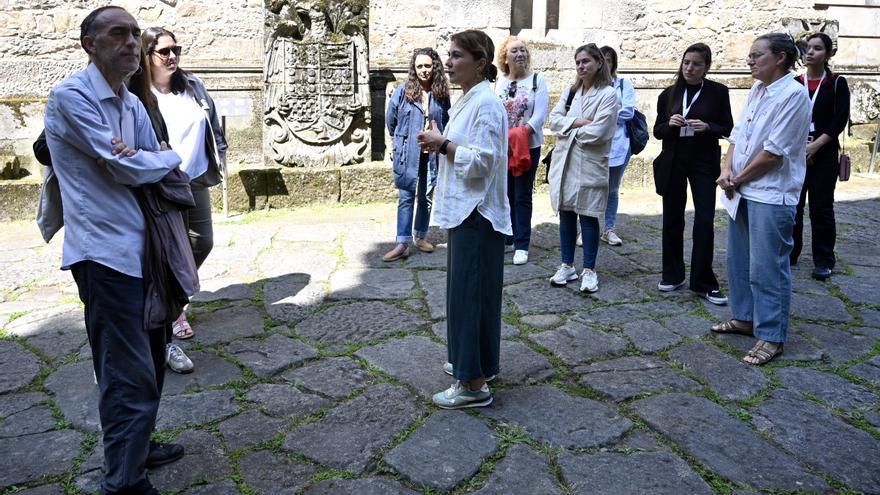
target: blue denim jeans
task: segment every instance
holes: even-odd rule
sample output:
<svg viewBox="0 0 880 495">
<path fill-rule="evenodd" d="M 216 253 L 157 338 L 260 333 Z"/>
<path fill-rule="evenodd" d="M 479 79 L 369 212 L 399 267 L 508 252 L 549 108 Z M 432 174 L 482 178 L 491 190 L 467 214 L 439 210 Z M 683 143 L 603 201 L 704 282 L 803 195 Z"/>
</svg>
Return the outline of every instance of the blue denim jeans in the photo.
<svg viewBox="0 0 880 495">
<path fill-rule="evenodd" d="M 797 205 L 771 205 L 743 199 L 740 203 L 736 220 L 728 220 L 727 266 L 729 283 L 731 312 L 734 319 L 753 322 L 755 336 L 759 339 L 776 343 L 785 342 L 788 328 L 792 285 L 789 258 L 793 245 L 793 227 Z"/>
<path fill-rule="evenodd" d="M 530 245 L 531 223 L 533 206 L 532 201 L 536 172 L 540 157 L 541 147 L 530 148 L 531 169 L 517 178 L 508 170 L 508 198 L 510 207 L 513 236 L 507 238 L 507 245 L 513 244 L 516 250 L 528 250 Z"/>
<path fill-rule="evenodd" d="M 573 266 L 577 232 L 577 221 L 579 217 L 583 243 L 584 259 L 584 268 L 594 269 L 598 251 L 600 231 L 598 219 L 594 217 L 581 216 L 571 211 L 559 211 L 561 262 Z"/>
<path fill-rule="evenodd" d="M 621 185 L 623 176 L 632 154 L 630 152 L 622 165 L 614 167 L 609 167 L 609 191 L 604 220 L 605 226 L 605 230 L 609 230 L 614 228 L 616 224 L 616 220 L 619 201 L 619 192 Z"/>
<path fill-rule="evenodd" d="M 426 237 L 428 230 L 432 206 L 433 186 L 429 190 L 427 183 L 427 166 L 428 154 L 421 154 L 417 186 L 416 191 L 399 189 L 399 198 L 397 218 L 397 243 L 413 243 L 413 237 L 422 238 Z M 413 223 L 413 216 L 415 208 L 415 223 Z"/>
</svg>

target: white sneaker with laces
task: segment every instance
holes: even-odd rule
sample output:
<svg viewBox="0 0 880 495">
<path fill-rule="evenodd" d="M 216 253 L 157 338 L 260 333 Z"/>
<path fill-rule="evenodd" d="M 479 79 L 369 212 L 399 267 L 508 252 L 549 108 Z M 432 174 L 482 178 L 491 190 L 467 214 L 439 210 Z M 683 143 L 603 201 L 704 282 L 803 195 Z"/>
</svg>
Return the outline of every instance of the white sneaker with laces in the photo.
<svg viewBox="0 0 880 495">
<path fill-rule="evenodd" d="M 552 286 L 559 287 L 565 286 L 569 282 L 578 278 L 575 268 L 567 264 L 562 263 L 556 273 L 549 279 Z"/>
<path fill-rule="evenodd" d="M 522 265 L 528 262 L 528 250 L 515 250 L 513 258 L 513 265 Z"/>
<path fill-rule="evenodd" d="M 597 292 L 599 288 L 598 277 L 596 272 L 588 268 L 584 268 L 581 274 L 581 282 L 580 291 L 583 292 L 592 293 Z"/>
<path fill-rule="evenodd" d="M 184 352 L 181 347 L 176 344 L 170 343 L 166 345 L 166 365 L 173 371 L 177 373 L 184 374 L 191 373 L 194 369 L 193 363 Z"/>
</svg>

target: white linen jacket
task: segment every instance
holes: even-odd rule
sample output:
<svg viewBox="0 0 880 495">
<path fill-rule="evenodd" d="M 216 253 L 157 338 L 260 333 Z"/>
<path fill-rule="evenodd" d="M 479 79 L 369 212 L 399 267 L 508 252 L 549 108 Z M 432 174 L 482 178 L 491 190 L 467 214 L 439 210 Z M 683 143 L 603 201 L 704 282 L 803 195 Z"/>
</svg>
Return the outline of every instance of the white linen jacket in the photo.
<svg viewBox="0 0 880 495">
<path fill-rule="evenodd" d="M 577 90 L 569 110 L 565 111 L 565 104 L 568 94 L 563 94 L 550 115 L 550 129 L 558 138 L 552 157 L 548 178 L 553 211 L 573 211 L 581 215 L 600 218 L 604 215 L 608 194 L 609 166 L 609 154 L 617 125 L 619 105 L 616 90 L 611 85 L 600 88 L 593 86 L 584 94 L 582 89 Z M 572 125 L 577 118 L 585 118 L 593 122 L 573 130 Z"/>
</svg>

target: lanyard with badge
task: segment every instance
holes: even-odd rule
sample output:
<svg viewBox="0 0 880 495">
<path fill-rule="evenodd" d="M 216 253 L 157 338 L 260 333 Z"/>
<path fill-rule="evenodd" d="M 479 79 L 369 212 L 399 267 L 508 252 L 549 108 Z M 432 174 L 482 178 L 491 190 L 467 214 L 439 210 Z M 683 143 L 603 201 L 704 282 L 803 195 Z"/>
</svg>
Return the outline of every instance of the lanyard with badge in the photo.
<svg viewBox="0 0 880 495">
<path fill-rule="evenodd" d="M 703 88 L 704 80 L 701 84 L 700 89 L 695 94 L 689 105 L 687 102 L 688 98 L 688 89 L 686 86 L 683 93 L 682 110 L 682 117 L 686 118 L 689 112 L 698 99 Z M 680 137 L 693 137 L 695 134 L 695 129 L 689 124 L 684 125 L 686 126 L 680 128 Z"/>
<path fill-rule="evenodd" d="M 811 98 L 811 114 L 810 133 L 815 132 L 815 123 L 812 121 L 813 117 L 813 109 L 815 105 L 821 86 L 824 81 L 826 75 L 824 71 L 821 78 L 820 78 L 815 90 Z M 809 82 L 806 72 L 803 77 L 803 83 L 809 92 Z"/>
</svg>

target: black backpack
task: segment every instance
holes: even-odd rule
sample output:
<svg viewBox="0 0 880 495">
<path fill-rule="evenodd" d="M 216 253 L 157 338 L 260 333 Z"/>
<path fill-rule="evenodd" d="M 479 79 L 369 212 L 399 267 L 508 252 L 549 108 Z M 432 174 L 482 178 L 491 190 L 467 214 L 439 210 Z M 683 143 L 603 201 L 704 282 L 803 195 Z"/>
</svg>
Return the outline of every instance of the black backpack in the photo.
<svg viewBox="0 0 880 495">
<path fill-rule="evenodd" d="M 632 154 L 636 155 L 643 151 L 647 144 L 649 137 L 647 122 L 645 115 L 635 108 L 633 118 L 625 122 L 625 124 L 628 135 Z"/>
<path fill-rule="evenodd" d="M 629 140 L 632 155 L 637 155 L 645 148 L 649 138 L 649 134 L 646 116 L 635 108 L 634 110 L 634 116 L 625 122 L 625 127 Z M 618 79 L 620 85 L 621 95 L 623 91 L 623 79 Z"/>
</svg>

